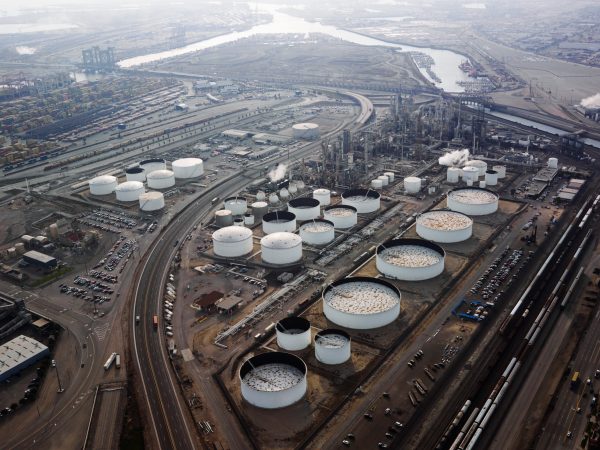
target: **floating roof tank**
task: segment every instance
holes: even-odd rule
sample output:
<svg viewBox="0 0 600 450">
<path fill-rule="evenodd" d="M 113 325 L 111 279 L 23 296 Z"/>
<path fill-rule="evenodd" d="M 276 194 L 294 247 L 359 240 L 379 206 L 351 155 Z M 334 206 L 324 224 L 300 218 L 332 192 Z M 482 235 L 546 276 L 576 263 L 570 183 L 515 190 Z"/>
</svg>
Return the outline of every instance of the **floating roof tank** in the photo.
<svg viewBox="0 0 600 450">
<path fill-rule="evenodd" d="M 465 214 L 458 212 L 446 210 L 431 210 L 420 215 L 416 221 L 416 232 L 422 238 L 430 241 L 442 243 L 452 243 L 461 242 L 470 238 L 472 234 L 473 220 Z"/>
<path fill-rule="evenodd" d="M 243 197 L 239 197 L 235 196 L 233 197 L 229 197 L 224 200 L 224 208 L 230 210 L 234 216 L 240 215 L 244 215 L 247 211 L 247 200 Z"/>
<path fill-rule="evenodd" d="M 244 362 L 240 368 L 239 374 L 242 398 L 249 403 L 260 408 L 273 409 L 287 407 L 299 401 L 305 396 L 307 389 L 307 367 L 303 360 L 292 354 L 281 352 L 269 352 L 256 355 Z"/>
<path fill-rule="evenodd" d="M 284 350 L 293 351 L 303 350 L 310 345 L 312 340 L 310 322 L 304 318 L 298 317 L 289 317 L 281 320 L 277 323 L 276 327 L 277 345 Z"/>
<path fill-rule="evenodd" d="M 472 216 L 485 215 L 493 213 L 497 211 L 498 207 L 499 198 L 498 194 L 490 190 L 472 187 L 458 188 L 449 191 L 447 198 L 447 205 L 449 209 L 463 213 Z"/>
<path fill-rule="evenodd" d="M 399 290 L 392 284 L 381 279 L 369 277 L 350 277 L 337 280 L 325 288 L 322 295 L 323 311 L 327 319 L 336 324 L 351 329 L 370 329 L 382 327 L 391 323 L 399 316 L 401 295 Z"/>
<path fill-rule="evenodd" d="M 140 162 L 139 165 L 144 170 L 146 174 L 158 170 L 166 170 L 166 161 L 162 158 L 150 158 Z"/>
<path fill-rule="evenodd" d="M 322 363 L 332 365 L 341 364 L 349 360 L 351 356 L 351 339 L 349 334 L 342 330 L 336 329 L 328 329 L 318 332 L 315 336 L 315 358 Z"/>
<path fill-rule="evenodd" d="M 223 209 L 215 211 L 215 225 L 219 228 L 221 228 L 233 225 L 233 215 L 231 211 L 227 209 Z"/>
<path fill-rule="evenodd" d="M 352 206 L 356 208 L 358 213 L 361 214 L 370 213 L 378 211 L 380 207 L 380 194 L 374 190 L 368 189 L 352 189 L 345 191 L 342 195 L 342 204 Z"/>
<path fill-rule="evenodd" d="M 334 240 L 335 236 L 334 223 L 328 220 L 316 219 L 311 221 L 308 221 L 301 225 L 299 229 L 299 234 L 303 241 L 310 245 L 324 245 L 328 244 Z"/>
<path fill-rule="evenodd" d="M 262 201 L 258 201 L 253 203 L 252 202 L 251 209 L 252 207 L 252 212 L 254 216 L 255 222 L 261 221 L 262 220 L 264 215 L 267 214 L 268 210 L 268 205 L 266 202 Z"/>
<path fill-rule="evenodd" d="M 137 181 L 144 182 L 146 179 L 145 170 L 142 168 L 138 166 L 132 166 L 134 167 L 129 167 L 125 169 L 126 179 L 128 181 Z"/>
<path fill-rule="evenodd" d="M 494 170 L 487 170 L 485 174 L 485 182 L 487 186 L 494 186 L 498 184 L 498 180 L 499 176 L 498 172 Z"/>
<path fill-rule="evenodd" d="M 355 207 L 347 205 L 334 205 L 328 207 L 324 209 L 324 219 L 332 222 L 335 228 L 341 229 L 345 229 L 350 228 L 356 225 L 358 219 L 357 210 Z"/>
<path fill-rule="evenodd" d="M 378 246 L 376 250 L 376 265 L 379 272 L 389 278 L 407 281 L 419 281 L 433 278 L 441 274 L 444 270 L 445 256 L 445 252 L 443 248 L 432 242 L 421 239 L 402 238 L 390 240 Z"/>
<path fill-rule="evenodd" d="M 292 232 L 296 230 L 296 215 L 287 211 L 274 211 L 264 215 L 262 218 L 262 229 L 265 234 L 269 234 L 279 232 Z"/>
<path fill-rule="evenodd" d="M 290 200 L 288 204 L 288 211 L 296 215 L 296 219 L 301 221 L 306 220 L 310 220 L 314 219 L 318 217 L 320 213 L 320 203 L 318 199 L 307 197 L 301 197 Z"/>
</svg>

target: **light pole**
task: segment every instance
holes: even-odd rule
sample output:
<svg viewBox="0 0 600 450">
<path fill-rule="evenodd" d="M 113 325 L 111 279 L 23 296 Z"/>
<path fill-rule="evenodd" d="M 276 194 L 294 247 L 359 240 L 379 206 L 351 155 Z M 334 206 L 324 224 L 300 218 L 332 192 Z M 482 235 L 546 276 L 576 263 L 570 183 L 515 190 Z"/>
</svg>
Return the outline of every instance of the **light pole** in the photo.
<svg viewBox="0 0 600 450">
<path fill-rule="evenodd" d="M 59 375 L 58 368 L 58 366 L 55 362 L 54 368 L 55 368 L 58 384 L 59 387 L 58 388 L 57 393 L 63 393 L 65 389 L 62 386 Z"/>
</svg>

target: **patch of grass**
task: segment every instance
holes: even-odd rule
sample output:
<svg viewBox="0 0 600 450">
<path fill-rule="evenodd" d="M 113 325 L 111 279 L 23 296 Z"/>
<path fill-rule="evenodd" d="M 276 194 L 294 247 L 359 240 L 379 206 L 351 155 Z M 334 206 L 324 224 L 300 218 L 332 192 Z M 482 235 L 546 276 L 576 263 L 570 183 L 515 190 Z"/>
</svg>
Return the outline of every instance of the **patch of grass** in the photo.
<svg viewBox="0 0 600 450">
<path fill-rule="evenodd" d="M 31 287 L 37 287 L 49 282 L 57 279 L 68 273 L 73 269 L 69 266 L 63 266 L 38 279 L 31 283 Z"/>
</svg>

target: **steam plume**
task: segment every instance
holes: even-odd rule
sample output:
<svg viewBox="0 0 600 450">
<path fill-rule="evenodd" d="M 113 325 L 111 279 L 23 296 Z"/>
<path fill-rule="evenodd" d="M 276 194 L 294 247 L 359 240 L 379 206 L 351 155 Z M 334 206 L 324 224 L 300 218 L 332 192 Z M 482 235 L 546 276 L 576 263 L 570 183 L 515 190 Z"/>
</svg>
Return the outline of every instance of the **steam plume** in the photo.
<svg viewBox="0 0 600 450">
<path fill-rule="evenodd" d="M 287 165 L 280 163 L 277 167 L 273 168 L 269 173 L 268 176 L 272 182 L 278 181 L 284 177 L 287 169 Z"/>
<path fill-rule="evenodd" d="M 600 93 L 595 94 L 595 95 L 585 98 L 581 100 L 580 105 L 585 108 L 600 108 Z"/>
<path fill-rule="evenodd" d="M 438 161 L 440 165 L 449 166 L 461 166 L 465 164 L 468 160 L 469 154 L 469 149 L 463 149 L 461 150 L 457 150 L 450 152 L 446 153 L 440 157 Z"/>
</svg>

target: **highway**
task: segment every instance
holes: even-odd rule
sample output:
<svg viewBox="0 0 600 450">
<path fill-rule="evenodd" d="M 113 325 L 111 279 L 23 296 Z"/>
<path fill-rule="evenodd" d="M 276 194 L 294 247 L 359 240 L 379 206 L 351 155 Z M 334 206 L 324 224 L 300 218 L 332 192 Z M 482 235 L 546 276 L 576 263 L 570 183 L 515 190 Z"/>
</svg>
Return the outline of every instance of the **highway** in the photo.
<svg viewBox="0 0 600 450">
<path fill-rule="evenodd" d="M 136 367 L 136 379 L 140 380 L 145 405 L 139 405 L 145 410 L 152 433 L 152 439 L 160 449 L 188 449 L 199 448 L 202 444 L 196 432 L 188 423 L 192 423 L 190 413 L 182 398 L 174 373 L 170 366 L 163 334 L 163 321 L 161 307 L 163 291 L 169 271 L 170 263 L 177 250 L 176 242 L 189 233 L 200 218 L 214 207 L 209 200 L 216 197 L 224 198 L 241 190 L 254 179 L 236 174 L 216 186 L 205 191 L 198 199 L 188 206 L 165 227 L 160 236 L 145 254 L 136 272 L 136 282 L 131 294 L 133 298 L 131 318 L 133 359 Z M 333 136 L 347 126 L 353 129 L 363 126 L 366 119 L 371 116 L 372 103 L 357 98 L 358 103 L 367 107 L 351 125 L 345 122 L 327 134 Z M 321 148 L 318 141 L 306 145 L 293 153 L 295 161 Z M 246 438 L 237 427 L 228 431 L 228 440 L 244 443 Z M 223 400 L 211 396 L 213 413 L 223 409 Z M 261 171 L 252 170 L 264 166 L 265 162 L 261 161 L 246 169 L 247 173 L 254 172 L 257 179 Z M 288 156 L 282 155 L 268 162 L 270 164 L 286 160 Z M 158 330 L 153 327 L 153 315 L 159 315 L 159 325 Z M 135 315 L 141 315 L 140 324 L 135 323 Z"/>
</svg>

